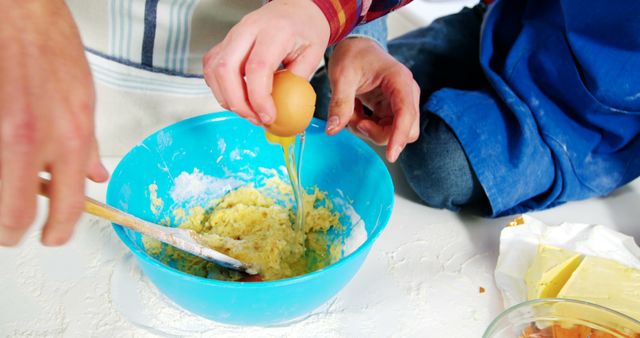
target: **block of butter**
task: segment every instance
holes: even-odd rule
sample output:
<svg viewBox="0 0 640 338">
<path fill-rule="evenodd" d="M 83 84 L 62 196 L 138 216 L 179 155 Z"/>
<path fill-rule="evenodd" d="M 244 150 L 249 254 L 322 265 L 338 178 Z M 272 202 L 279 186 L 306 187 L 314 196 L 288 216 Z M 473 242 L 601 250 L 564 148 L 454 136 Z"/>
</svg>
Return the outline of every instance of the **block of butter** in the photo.
<svg viewBox="0 0 640 338">
<path fill-rule="evenodd" d="M 544 245 L 540 245 L 537 254 L 528 270 L 525 279 L 527 286 L 528 299 L 549 298 L 557 297 L 560 290 L 566 283 L 578 267 L 582 260 L 583 256 L 577 253 L 552 246 Z"/>
<path fill-rule="evenodd" d="M 625 314 L 633 318 L 640 318 L 640 270 L 626 266 L 614 260 L 600 257 L 585 256 L 575 252 L 552 246 L 542 244 L 538 247 L 538 252 L 529 268 L 525 280 L 527 285 L 528 299 L 547 298 L 567 298 L 581 300 L 601 305 Z M 567 307 L 563 312 L 571 311 Z"/>
<path fill-rule="evenodd" d="M 635 318 L 640 318 L 640 249 L 633 238 L 601 225 L 566 223 L 556 226 L 549 226 L 531 216 L 523 215 L 513 225 L 503 229 L 500 238 L 500 250 L 495 273 L 495 281 L 503 297 L 505 308 L 535 298 L 550 298 L 557 297 L 578 299 L 603 305 L 617 310 Z"/>
<path fill-rule="evenodd" d="M 581 300 L 601 305 L 625 314 L 633 318 L 640 319 L 640 270 L 634 269 L 621 264 L 613 260 L 599 257 L 586 256 L 578 266 L 566 283 L 559 292 L 557 298 L 568 298 Z"/>
</svg>

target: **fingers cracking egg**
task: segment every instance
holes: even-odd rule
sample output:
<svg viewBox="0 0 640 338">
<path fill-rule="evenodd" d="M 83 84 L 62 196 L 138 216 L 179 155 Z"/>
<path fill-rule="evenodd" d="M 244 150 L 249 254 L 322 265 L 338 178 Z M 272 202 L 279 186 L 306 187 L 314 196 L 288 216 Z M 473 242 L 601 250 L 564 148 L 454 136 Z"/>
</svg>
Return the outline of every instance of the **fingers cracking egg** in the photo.
<svg viewBox="0 0 640 338">
<path fill-rule="evenodd" d="M 310 83 L 305 79 L 287 70 L 275 72 L 273 81 L 272 94 L 276 109 L 276 117 L 273 123 L 265 127 L 267 131 L 275 135 L 283 137 L 293 136 L 303 132 L 309 124 L 312 118 L 315 108 L 316 94 Z"/>
</svg>

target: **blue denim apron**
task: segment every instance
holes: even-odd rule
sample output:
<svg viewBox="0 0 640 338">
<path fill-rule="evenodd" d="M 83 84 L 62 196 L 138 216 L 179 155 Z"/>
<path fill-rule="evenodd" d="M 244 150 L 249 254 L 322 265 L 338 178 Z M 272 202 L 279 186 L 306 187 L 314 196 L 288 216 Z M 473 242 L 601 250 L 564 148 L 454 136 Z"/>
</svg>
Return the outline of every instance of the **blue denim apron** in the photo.
<svg viewBox="0 0 640 338">
<path fill-rule="evenodd" d="M 640 175 L 640 1 L 574 0 L 500 0 L 490 7 L 484 20 L 480 44 L 480 64 L 491 86 L 485 90 L 440 89 L 432 94 L 427 103 L 427 109 L 444 119 L 458 137 L 476 174 L 490 201 L 493 216 L 546 208 L 573 200 L 605 195 Z"/>
</svg>

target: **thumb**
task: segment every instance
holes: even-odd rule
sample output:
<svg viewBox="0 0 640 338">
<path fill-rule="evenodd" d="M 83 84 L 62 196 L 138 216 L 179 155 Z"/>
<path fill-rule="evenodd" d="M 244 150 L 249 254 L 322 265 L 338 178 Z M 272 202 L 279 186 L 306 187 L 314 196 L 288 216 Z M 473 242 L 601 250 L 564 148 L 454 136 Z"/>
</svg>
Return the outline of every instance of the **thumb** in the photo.
<svg viewBox="0 0 640 338">
<path fill-rule="evenodd" d="M 109 173 L 102 163 L 99 154 L 97 142 L 94 137 L 93 143 L 90 150 L 88 166 L 87 171 L 87 177 L 95 182 L 101 183 L 107 181 L 109 178 Z"/>
<path fill-rule="evenodd" d="M 360 78 L 352 72 L 344 71 L 332 71 L 330 68 L 329 77 L 332 94 L 329 106 L 329 110 L 327 122 L 327 134 L 334 135 L 344 128 L 349 122 L 354 113 L 356 96 L 356 92 L 360 83 Z"/>
<path fill-rule="evenodd" d="M 295 51 L 291 52 L 282 62 L 286 69 L 297 75 L 306 79 L 309 79 L 318 68 L 323 57 L 324 49 L 312 47 L 308 47 L 300 53 Z"/>
</svg>

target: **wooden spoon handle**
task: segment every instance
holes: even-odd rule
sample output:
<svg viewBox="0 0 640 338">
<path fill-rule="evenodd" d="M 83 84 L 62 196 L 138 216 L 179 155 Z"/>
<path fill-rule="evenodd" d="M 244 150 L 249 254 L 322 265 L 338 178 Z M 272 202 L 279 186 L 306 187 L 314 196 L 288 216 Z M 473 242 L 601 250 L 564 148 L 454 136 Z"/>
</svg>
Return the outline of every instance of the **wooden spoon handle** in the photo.
<svg viewBox="0 0 640 338">
<path fill-rule="evenodd" d="M 88 213 L 126 227 L 149 237 L 160 241 L 226 267 L 232 268 L 252 275 L 258 273 L 255 268 L 236 259 L 228 256 L 203 245 L 194 238 L 191 230 L 170 227 L 166 227 L 149 222 L 143 220 L 93 199 L 85 196 L 85 205 L 84 210 Z M 50 181 L 40 177 L 39 194 L 46 197 L 50 197 L 49 189 Z"/>
<path fill-rule="evenodd" d="M 85 196 L 85 204 L 84 209 L 86 212 L 103 219 L 116 223 L 140 233 L 144 234 L 156 239 L 162 237 L 161 233 L 165 232 L 163 227 L 143 220 L 112 207 L 89 197 Z M 49 189 L 50 181 L 40 177 L 39 194 L 46 197 L 50 197 Z"/>
</svg>

